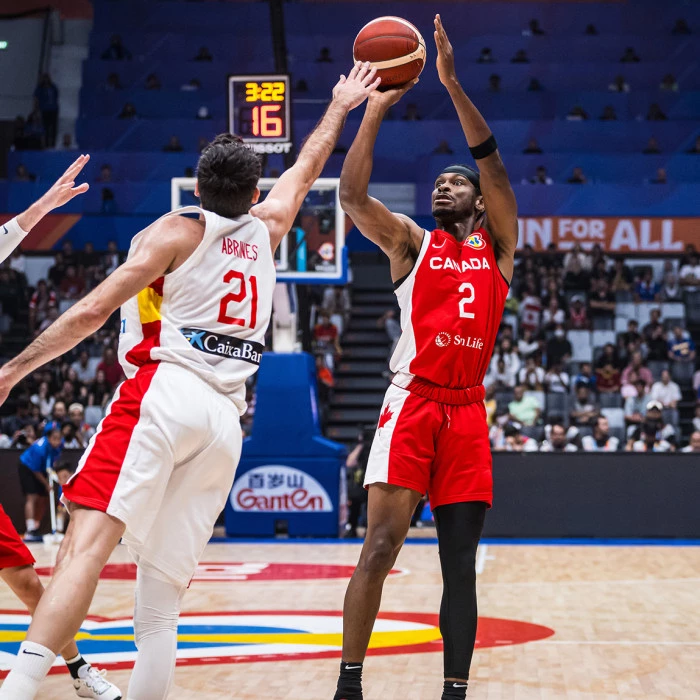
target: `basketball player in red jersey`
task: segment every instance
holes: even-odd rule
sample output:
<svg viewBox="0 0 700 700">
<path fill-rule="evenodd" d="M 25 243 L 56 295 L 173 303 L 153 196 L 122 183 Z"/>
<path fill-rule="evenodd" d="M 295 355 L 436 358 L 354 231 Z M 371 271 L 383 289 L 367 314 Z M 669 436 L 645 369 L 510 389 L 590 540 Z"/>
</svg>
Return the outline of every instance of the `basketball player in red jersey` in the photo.
<svg viewBox="0 0 700 700">
<path fill-rule="evenodd" d="M 261 159 L 234 135 L 222 134 L 204 149 L 198 164 L 196 193 L 202 206 L 169 213 L 135 236 L 126 262 L 83 299 L 76 303 L 17 357 L 0 368 L 0 405 L 18 381 L 94 332 L 121 306 L 120 362 L 127 376 L 63 492 L 70 505 L 71 522 L 60 550 L 54 576 L 40 602 L 12 670 L 0 689 L 1 700 L 33 700 L 58 651 L 72 639 L 86 616 L 103 567 L 121 538 L 138 563 L 133 633 L 138 652 L 127 694 L 129 700 L 165 700 L 174 678 L 178 623 L 181 601 L 230 492 L 241 450 L 240 416 L 245 412 L 245 381 L 257 371 L 271 312 L 275 279 L 274 252 L 292 226 L 302 204 L 336 144 L 349 111 L 361 104 L 380 83 L 369 64 L 358 64 L 333 88 L 333 97 L 321 121 L 307 139 L 295 164 L 279 178 L 265 200 L 258 205 Z M 199 215 L 188 219 L 180 213 Z"/>
<path fill-rule="evenodd" d="M 368 489 L 368 528 L 362 552 L 345 597 L 342 665 L 335 700 L 362 700 L 362 666 L 381 599 L 383 584 L 404 542 L 414 510 L 425 492 L 429 493 L 437 529 L 444 588 L 439 624 L 444 641 L 444 673 L 443 700 L 465 698 L 476 631 L 475 557 L 486 511 L 492 500 L 491 458 L 482 384 L 493 349 L 513 268 L 518 232 L 515 197 L 492 134 L 483 117 L 464 92 L 455 73 L 453 52 L 438 14 L 435 19 L 438 75 L 451 97 L 479 172 L 463 165 L 450 166 L 436 177 L 431 209 L 438 227 L 427 233 L 405 215 L 391 213 L 382 203 L 368 196 L 374 144 L 386 112 L 411 86 L 371 94 L 359 131 L 345 161 L 340 182 L 342 206 L 362 233 L 387 253 L 401 312 L 402 334 L 390 364 L 395 375 L 385 397 L 366 472 L 365 485 Z"/>
</svg>

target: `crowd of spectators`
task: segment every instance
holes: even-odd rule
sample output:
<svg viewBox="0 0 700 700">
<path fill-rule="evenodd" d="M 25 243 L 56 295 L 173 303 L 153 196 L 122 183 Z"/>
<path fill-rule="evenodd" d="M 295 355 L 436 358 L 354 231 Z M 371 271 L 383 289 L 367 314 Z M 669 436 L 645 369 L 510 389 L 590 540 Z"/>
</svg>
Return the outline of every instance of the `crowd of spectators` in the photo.
<svg viewBox="0 0 700 700">
<path fill-rule="evenodd" d="M 686 326 L 685 316 L 662 318 L 663 302 L 676 302 L 675 310 L 700 306 L 700 266 L 695 248 L 689 245 L 682 260 L 665 260 L 662 266 L 644 265 L 631 269 L 621 257 L 611 261 L 597 246 L 586 252 L 577 245 L 563 257 L 553 248 L 541 255 L 526 247 L 517 267 L 496 346 L 485 381 L 487 389 L 486 404 L 493 450 L 519 451 L 677 451 L 696 451 L 700 445 L 700 383 L 695 343 Z M 641 327 L 636 317 L 627 319 L 624 330 L 619 327 L 623 303 L 634 312 L 641 303 L 648 309 L 648 322 Z M 680 413 L 683 406 L 689 412 L 696 403 L 692 427 L 682 435 Z"/>
</svg>

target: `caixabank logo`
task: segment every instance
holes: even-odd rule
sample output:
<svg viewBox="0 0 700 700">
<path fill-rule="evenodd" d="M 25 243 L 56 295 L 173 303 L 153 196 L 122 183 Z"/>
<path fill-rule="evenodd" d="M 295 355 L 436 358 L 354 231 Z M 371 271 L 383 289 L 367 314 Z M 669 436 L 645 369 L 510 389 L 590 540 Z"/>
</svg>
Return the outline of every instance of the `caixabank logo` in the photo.
<svg viewBox="0 0 700 700">
<path fill-rule="evenodd" d="M 340 657 L 342 642 L 342 613 L 338 611 L 274 611 L 183 613 L 178 624 L 178 666 L 316 659 Z M 442 650 L 438 615 L 422 613 L 380 613 L 374 628 L 368 654 L 379 655 L 437 652 Z M 90 617 L 83 624 L 76 638 L 82 654 L 99 667 L 114 670 L 132 668 L 136 655 L 132 619 Z M 536 624 L 493 618 L 480 618 L 476 643 L 477 648 L 513 645 L 546 638 L 554 634 L 553 630 Z M 0 611 L 0 679 L 5 677 L 29 625 L 31 617 L 24 611 Z M 58 673 L 67 671 L 60 657 L 50 672 Z"/>
</svg>

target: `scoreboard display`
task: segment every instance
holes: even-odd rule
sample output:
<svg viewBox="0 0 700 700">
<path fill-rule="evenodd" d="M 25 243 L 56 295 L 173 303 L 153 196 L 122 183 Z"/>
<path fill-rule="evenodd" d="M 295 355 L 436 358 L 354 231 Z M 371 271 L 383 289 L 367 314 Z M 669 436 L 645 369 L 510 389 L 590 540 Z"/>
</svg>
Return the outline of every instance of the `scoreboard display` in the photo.
<svg viewBox="0 0 700 700">
<path fill-rule="evenodd" d="M 251 144 L 255 151 L 262 153 L 289 153 L 292 147 L 291 124 L 291 101 L 289 75 L 281 74 L 265 75 L 229 75 L 228 80 L 229 132 L 238 135 L 247 143 Z"/>
</svg>

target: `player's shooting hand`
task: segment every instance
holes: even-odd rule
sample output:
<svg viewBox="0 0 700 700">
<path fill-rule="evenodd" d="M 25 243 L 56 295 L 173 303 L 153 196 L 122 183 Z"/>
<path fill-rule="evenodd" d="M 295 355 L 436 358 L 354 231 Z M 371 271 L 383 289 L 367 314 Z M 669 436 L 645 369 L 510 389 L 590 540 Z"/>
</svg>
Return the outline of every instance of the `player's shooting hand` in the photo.
<svg viewBox="0 0 700 700">
<path fill-rule="evenodd" d="M 376 68 L 372 67 L 369 62 L 357 62 L 347 77 L 341 74 L 339 81 L 333 89 L 333 100 L 344 106 L 349 111 L 360 105 L 368 96 L 374 92 L 381 82 L 380 78 L 376 77 Z"/>
<path fill-rule="evenodd" d="M 384 110 L 388 110 L 392 106 L 398 102 L 411 88 L 419 82 L 418 78 L 396 87 L 383 90 L 378 90 L 372 93 L 369 98 L 369 102 L 380 107 Z"/>
<path fill-rule="evenodd" d="M 64 173 L 40 200 L 41 207 L 49 211 L 55 209 L 65 204 L 75 197 L 88 191 L 89 187 L 89 183 L 83 183 L 77 186 L 74 182 L 90 159 L 90 155 L 81 155 Z"/>
<path fill-rule="evenodd" d="M 442 84 L 446 86 L 455 80 L 456 76 L 453 49 L 441 21 L 440 15 L 436 14 L 434 21 L 435 29 L 434 36 L 437 49 L 437 58 L 436 62 L 439 78 Z"/>
</svg>

